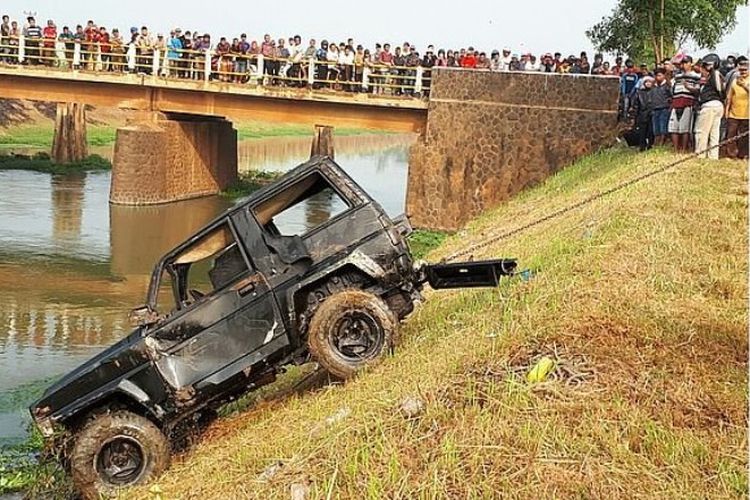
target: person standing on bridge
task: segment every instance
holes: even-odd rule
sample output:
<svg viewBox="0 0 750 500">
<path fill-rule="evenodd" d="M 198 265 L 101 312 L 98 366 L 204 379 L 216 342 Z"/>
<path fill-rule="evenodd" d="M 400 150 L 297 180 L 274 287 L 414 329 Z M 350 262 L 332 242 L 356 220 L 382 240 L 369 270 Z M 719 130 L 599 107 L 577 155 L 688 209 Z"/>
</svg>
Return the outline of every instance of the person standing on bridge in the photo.
<svg viewBox="0 0 750 500">
<path fill-rule="evenodd" d="M 263 71 L 264 75 L 272 75 L 273 71 L 273 63 L 272 59 L 274 56 L 275 48 L 272 40 L 270 34 L 265 34 L 263 41 L 261 44 L 261 53 L 264 59 L 263 66 Z"/>
<path fill-rule="evenodd" d="M 235 76 L 234 81 L 240 83 L 248 71 L 248 62 L 250 55 L 251 44 L 247 40 L 247 34 L 242 33 L 235 49 L 235 59 L 234 68 Z"/>
<path fill-rule="evenodd" d="M 42 36 L 42 31 L 40 27 L 36 25 L 35 19 L 32 15 L 27 18 L 28 25 L 23 32 L 25 40 L 28 63 L 32 65 L 40 64 L 40 43 Z"/>
<path fill-rule="evenodd" d="M 136 40 L 136 51 L 137 57 L 136 72 L 140 73 L 151 74 L 153 54 L 153 47 L 154 43 L 147 27 L 142 25 L 140 32 Z"/>
<path fill-rule="evenodd" d="M 63 58 L 59 62 L 61 67 L 72 68 L 72 60 L 74 48 L 74 34 L 70 30 L 68 26 L 64 26 L 62 32 L 58 37 L 60 42 L 62 42 L 63 46 Z"/>
<path fill-rule="evenodd" d="M 111 53 L 111 71 L 118 72 L 122 72 L 126 69 L 125 52 L 125 44 L 118 28 L 114 28 L 111 33 L 110 39 Z"/>
<path fill-rule="evenodd" d="M 9 41 L 10 35 L 10 20 L 8 15 L 2 15 L 2 21 L 0 24 L 0 62 L 9 62 L 8 58 L 4 57 L 6 55 L 10 53 Z"/>
<path fill-rule="evenodd" d="M 98 29 L 93 20 L 88 20 L 84 33 L 81 58 L 84 69 L 90 70 L 94 70 L 95 66 L 97 51 L 97 47 Z"/>
<path fill-rule="evenodd" d="M 99 48 L 101 60 L 101 69 L 104 71 L 112 71 L 111 58 L 112 49 L 111 42 L 111 37 L 105 26 L 100 26 L 96 39 Z"/>
<path fill-rule="evenodd" d="M 177 28 L 170 32 L 170 37 L 167 44 L 168 49 L 167 54 L 167 64 L 169 77 L 179 77 L 181 56 L 180 52 L 183 48 L 182 41 L 180 37 L 181 33 L 181 29 Z"/>
<path fill-rule="evenodd" d="M 57 39 L 57 28 L 53 20 L 47 20 L 47 26 L 43 29 L 42 34 L 44 40 L 42 43 L 42 64 L 49 66 L 54 66 L 56 61 L 55 47 L 55 43 Z"/>
</svg>

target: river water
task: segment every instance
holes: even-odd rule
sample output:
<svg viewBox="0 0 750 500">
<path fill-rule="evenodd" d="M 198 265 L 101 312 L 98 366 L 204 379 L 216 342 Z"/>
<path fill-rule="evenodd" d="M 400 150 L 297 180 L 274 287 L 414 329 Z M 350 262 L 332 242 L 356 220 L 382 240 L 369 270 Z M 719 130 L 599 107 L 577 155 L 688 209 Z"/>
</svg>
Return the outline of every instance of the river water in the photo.
<svg viewBox="0 0 750 500">
<path fill-rule="evenodd" d="M 0 171 L 2 194 L 0 198 L 0 444 L 21 440 L 27 433 L 28 419 L 25 408 L 50 382 L 128 333 L 130 328 L 125 316 L 129 309 L 143 302 L 151 268 L 159 257 L 233 203 L 218 196 L 148 207 L 109 206 L 108 198 L 110 176 L 108 172 L 60 176 L 24 171 Z M 415 137 L 396 135 L 336 137 L 337 162 L 393 216 L 400 214 L 404 207 L 409 146 Z M 239 163 L 241 171 L 256 169 L 284 172 L 309 158 L 311 138 L 275 138 L 240 142 Z M 326 212 L 326 206 L 305 206 L 297 212 L 299 226 L 314 224 L 316 211 Z M 92 152 L 111 157 L 111 148 L 101 148 Z M 326 204 L 326 200 L 311 200 L 311 204 Z"/>
</svg>

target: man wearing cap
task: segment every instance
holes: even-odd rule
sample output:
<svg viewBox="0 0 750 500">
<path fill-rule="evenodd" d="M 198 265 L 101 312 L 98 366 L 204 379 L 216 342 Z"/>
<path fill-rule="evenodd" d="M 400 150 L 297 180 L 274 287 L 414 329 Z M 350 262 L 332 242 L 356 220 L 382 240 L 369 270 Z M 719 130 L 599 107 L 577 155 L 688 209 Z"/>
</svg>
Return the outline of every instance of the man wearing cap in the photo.
<svg viewBox="0 0 750 500">
<path fill-rule="evenodd" d="M 698 96 L 698 112 L 695 127 L 695 152 L 702 151 L 709 147 L 713 148 L 701 156 L 705 158 L 719 159 L 719 149 L 713 146 L 718 145 L 720 139 L 721 123 L 724 112 L 724 91 L 722 78 L 717 66 L 718 61 L 705 57 L 700 67 L 703 81 Z"/>
<path fill-rule="evenodd" d="M 689 55 L 683 55 L 679 61 L 672 83 L 672 96 L 668 126 L 668 131 L 670 135 L 674 149 L 678 152 L 688 152 L 690 148 L 694 121 L 693 116 L 693 110 L 699 88 L 700 75 L 692 71 L 693 61 Z"/>
</svg>

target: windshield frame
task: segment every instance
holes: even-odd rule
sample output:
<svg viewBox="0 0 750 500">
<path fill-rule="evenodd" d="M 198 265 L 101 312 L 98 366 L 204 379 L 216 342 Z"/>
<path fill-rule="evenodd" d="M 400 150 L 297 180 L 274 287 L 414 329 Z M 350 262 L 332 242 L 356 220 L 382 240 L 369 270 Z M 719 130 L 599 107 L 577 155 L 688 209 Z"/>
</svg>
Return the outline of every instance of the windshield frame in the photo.
<svg viewBox="0 0 750 500">
<path fill-rule="evenodd" d="M 157 308 L 158 294 L 164 270 L 168 273 L 170 277 L 174 306 L 170 311 L 183 309 L 180 306 L 180 293 L 178 280 L 179 276 L 174 267 L 174 260 L 182 254 L 185 250 L 194 245 L 206 236 L 223 225 L 227 226 L 235 243 L 239 248 L 245 262 L 248 263 L 248 258 L 241 243 L 229 213 L 225 215 L 216 220 L 164 255 L 158 262 L 152 271 L 147 294 L 146 307 L 153 312 L 160 313 Z"/>
</svg>

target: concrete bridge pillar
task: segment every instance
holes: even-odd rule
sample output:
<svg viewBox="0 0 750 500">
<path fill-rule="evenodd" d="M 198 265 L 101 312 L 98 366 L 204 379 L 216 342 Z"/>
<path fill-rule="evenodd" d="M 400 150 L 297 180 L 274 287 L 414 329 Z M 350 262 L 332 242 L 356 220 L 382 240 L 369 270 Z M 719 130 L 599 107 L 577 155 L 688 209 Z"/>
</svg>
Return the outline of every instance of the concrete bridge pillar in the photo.
<svg viewBox="0 0 750 500">
<path fill-rule="evenodd" d="M 230 122 L 219 117 L 167 114 L 156 112 L 143 112 L 117 131 L 111 181 L 110 202 L 114 204 L 133 205 L 143 205 L 156 204 L 216 194 L 227 188 L 237 177 L 237 133 Z"/>
<path fill-rule="evenodd" d="M 65 164 L 83 160 L 88 156 L 87 147 L 86 122 L 85 105 L 81 103 L 57 103 L 54 135 L 51 156 L 54 162 L 58 164 Z"/>
</svg>

